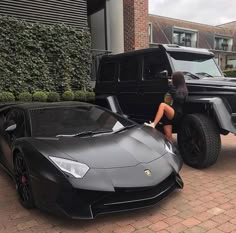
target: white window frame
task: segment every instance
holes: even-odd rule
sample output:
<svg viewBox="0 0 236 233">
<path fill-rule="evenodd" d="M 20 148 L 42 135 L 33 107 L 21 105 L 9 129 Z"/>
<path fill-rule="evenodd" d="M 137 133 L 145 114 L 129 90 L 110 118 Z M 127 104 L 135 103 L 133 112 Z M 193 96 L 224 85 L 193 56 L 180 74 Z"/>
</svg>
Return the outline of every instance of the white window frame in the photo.
<svg viewBox="0 0 236 233">
<path fill-rule="evenodd" d="M 172 29 L 172 42 L 174 45 L 174 33 L 187 33 L 193 35 L 195 35 L 196 36 L 195 45 L 194 47 L 192 45 L 190 46 L 194 48 L 195 48 L 199 47 L 199 34 L 198 30 L 197 30 L 186 28 L 173 26 Z M 191 38 L 191 43 L 195 42 L 194 41 L 193 42 Z"/>
</svg>

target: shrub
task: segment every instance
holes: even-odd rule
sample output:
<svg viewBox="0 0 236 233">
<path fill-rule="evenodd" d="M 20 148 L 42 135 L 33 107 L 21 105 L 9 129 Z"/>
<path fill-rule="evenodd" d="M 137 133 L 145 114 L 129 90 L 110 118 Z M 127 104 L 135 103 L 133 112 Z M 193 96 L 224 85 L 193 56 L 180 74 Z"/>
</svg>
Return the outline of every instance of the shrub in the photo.
<svg viewBox="0 0 236 233">
<path fill-rule="evenodd" d="M 47 100 L 47 94 L 45 92 L 41 91 L 38 91 L 34 93 L 33 96 L 33 101 L 42 102 L 46 102 Z"/>
<path fill-rule="evenodd" d="M 236 79 L 236 70 L 235 69 L 233 70 L 227 70 L 223 71 L 223 72 L 226 77 L 235 77 Z"/>
<path fill-rule="evenodd" d="M 74 100 L 74 93 L 71 91 L 65 91 L 62 96 L 62 99 L 65 101 L 70 101 Z"/>
<path fill-rule="evenodd" d="M 4 92 L 0 92 L 0 101 L 3 102 L 8 102 L 15 101 L 15 97 L 12 93 L 7 91 L 2 91 Z"/>
<path fill-rule="evenodd" d="M 28 92 L 23 92 L 19 94 L 18 99 L 19 101 L 26 102 L 31 102 L 32 100 L 32 94 Z"/>
<path fill-rule="evenodd" d="M 93 92 L 86 91 L 85 93 L 86 97 L 86 101 L 89 102 L 94 102 L 95 100 L 95 93 Z"/>
<path fill-rule="evenodd" d="M 56 92 L 48 92 L 47 97 L 47 101 L 50 102 L 58 102 L 60 99 L 60 95 Z"/>
<path fill-rule="evenodd" d="M 74 96 L 75 98 L 74 99 L 78 101 L 86 101 L 86 92 L 79 90 L 77 92 L 76 90 Z"/>
</svg>

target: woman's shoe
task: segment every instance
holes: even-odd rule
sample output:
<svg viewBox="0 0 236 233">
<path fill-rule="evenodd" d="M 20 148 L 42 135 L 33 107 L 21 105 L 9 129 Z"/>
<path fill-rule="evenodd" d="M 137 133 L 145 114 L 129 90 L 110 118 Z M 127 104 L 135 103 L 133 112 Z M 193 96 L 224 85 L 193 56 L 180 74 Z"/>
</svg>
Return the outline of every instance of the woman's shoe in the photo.
<svg viewBox="0 0 236 233">
<path fill-rule="evenodd" d="M 154 128 L 155 128 L 155 126 L 153 122 L 148 123 L 146 122 L 145 121 L 144 125 L 147 126 Z"/>
</svg>

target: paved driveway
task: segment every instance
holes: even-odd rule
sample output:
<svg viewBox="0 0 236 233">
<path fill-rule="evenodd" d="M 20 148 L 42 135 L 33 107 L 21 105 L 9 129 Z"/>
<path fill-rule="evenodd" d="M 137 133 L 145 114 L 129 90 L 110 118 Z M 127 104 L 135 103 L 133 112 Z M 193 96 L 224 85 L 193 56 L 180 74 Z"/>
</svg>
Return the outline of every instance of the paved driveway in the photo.
<svg viewBox="0 0 236 233">
<path fill-rule="evenodd" d="M 222 153 L 217 163 L 212 167 L 205 170 L 197 170 L 184 166 L 181 172 L 185 185 L 184 189 L 173 193 L 159 204 L 153 207 L 137 211 L 124 213 L 101 216 L 94 220 L 78 221 L 67 220 L 60 218 L 54 217 L 36 210 L 28 211 L 22 208 L 18 202 L 13 185 L 8 176 L 0 169 L 0 233 L 31 232 L 66 233 L 74 232 L 81 233 L 96 233 L 100 232 L 105 233 L 113 232 L 120 233 L 127 233 L 132 232 L 141 233 L 160 232 L 158 233 L 193 232 L 199 233 L 204 232 L 220 233 L 221 232 L 236 232 L 236 137 L 231 135 L 222 137 L 223 143 Z"/>
</svg>

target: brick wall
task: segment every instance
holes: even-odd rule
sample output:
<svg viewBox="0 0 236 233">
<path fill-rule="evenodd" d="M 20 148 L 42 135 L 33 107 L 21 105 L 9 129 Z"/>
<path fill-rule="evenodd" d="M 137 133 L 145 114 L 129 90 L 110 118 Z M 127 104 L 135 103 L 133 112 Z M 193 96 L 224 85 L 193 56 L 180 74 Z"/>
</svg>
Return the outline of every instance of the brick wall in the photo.
<svg viewBox="0 0 236 233">
<path fill-rule="evenodd" d="M 148 11 L 148 0 L 123 0 L 124 8 L 124 43 L 125 51 L 127 51 L 145 48 L 149 47 L 148 25 L 149 20 Z"/>
</svg>

